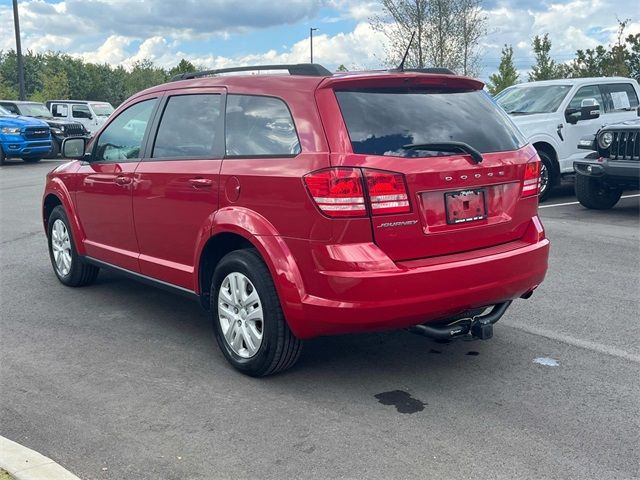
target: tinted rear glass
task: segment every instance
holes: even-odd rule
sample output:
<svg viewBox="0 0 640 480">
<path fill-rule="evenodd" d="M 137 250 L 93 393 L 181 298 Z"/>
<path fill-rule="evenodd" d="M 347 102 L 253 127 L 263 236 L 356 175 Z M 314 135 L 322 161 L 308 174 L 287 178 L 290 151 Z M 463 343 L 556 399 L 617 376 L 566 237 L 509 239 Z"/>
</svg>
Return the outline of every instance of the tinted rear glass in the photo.
<svg viewBox="0 0 640 480">
<path fill-rule="evenodd" d="M 466 143 L 483 153 L 516 150 L 524 145 L 525 141 L 507 115 L 482 91 L 468 91 L 462 92 L 423 90 L 360 90 L 356 91 L 337 91 L 336 95 L 350 136 L 354 153 L 393 156 L 426 156 L 452 153 L 402 149 L 404 145 L 454 141 Z"/>
</svg>

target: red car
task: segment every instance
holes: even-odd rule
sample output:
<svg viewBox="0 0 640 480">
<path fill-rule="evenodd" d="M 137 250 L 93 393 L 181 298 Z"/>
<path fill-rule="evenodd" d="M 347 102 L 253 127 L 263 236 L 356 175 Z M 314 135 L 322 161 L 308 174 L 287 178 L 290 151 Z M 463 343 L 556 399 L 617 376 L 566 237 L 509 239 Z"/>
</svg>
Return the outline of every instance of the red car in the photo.
<svg viewBox="0 0 640 480">
<path fill-rule="evenodd" d="M 87 144 L 84 138 L 67 139 L 62 149 L 70 161 L 48 174 L 42 210 L 54 272 L 64 285 L 81 286 L 93 282 L 102 267 L 196 298 L 210 311 L 219 345 L 231 364 L 244 373 L 258 377 L 290 368 L 300 355 L 302 340 L 321 335 L 408 328 L 434 338 L 491 337 L 493 325 L 515 298 L 528 298 L 546 275 L 549 243 L 537 214 L 540 161 L 533 146 L 527 144 L 506 114 L 483 92 L 482 82 L 436 70 L 366 72 L 333 74 L 316 64 L 225 69 L 187 74 L 166 84 L 143 91 L 124 102 Z M 245 74 L 266 69 L 288 71 L 289 75 Z"/>
</svg>

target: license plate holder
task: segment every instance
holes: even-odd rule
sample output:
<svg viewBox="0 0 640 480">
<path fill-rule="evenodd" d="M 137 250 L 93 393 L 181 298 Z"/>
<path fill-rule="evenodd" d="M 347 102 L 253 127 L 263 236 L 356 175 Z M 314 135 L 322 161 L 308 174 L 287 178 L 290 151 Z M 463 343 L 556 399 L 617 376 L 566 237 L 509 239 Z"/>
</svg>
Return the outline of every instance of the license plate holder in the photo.
<svg viewBox="0 0 640 480">
<path fill-rule="evenodd" d="M 487 219 L 486 196 L 486 189 L 470 189 L 458 191 L 445 193 L 445 207 L 447 222 L 449 224 L 460 224 Z"/>
</svg>

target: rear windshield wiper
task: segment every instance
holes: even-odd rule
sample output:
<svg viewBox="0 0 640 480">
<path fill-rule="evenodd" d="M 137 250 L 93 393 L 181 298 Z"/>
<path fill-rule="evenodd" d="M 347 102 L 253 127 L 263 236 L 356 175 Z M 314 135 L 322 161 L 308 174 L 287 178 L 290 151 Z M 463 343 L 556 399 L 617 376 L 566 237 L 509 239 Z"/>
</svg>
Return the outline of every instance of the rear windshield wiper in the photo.
<svg viewBox="0 0 640 480">
<path fill-rule="evenodd" d="M 483 158 L 480 152 L 471 146 L 463 142 L 451 141 L 446 142 L 424 143 L 408 144 L 401 147 L 406 150 L 442 151 L 443 152 L 463 152 L 469 154 L 476 163 L 482 163 Z"/>
</svg>

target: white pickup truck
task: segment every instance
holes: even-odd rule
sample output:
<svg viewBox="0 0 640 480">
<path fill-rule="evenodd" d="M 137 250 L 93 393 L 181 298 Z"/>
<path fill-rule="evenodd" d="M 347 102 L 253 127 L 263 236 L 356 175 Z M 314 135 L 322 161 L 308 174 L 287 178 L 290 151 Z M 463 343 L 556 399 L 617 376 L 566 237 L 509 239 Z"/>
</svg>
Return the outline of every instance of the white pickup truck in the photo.
<svg viewBox="0 0 640 480">
<path fill-rule="evenodd" d="M 595 133 L 604 125 L 637 118 L 640 93 L 640 88 L 636 80 L 620 77 L 600 77 L 551 80 L 518 84 L 510 87 L 499 93 L 494 99 L 511 117 L 514 122 L 525 136 L 536 148 L 542 161 L 540 200 L 547 197 L 552 188 L 560 183 L 561 175 L 574 173 L 573 161 L 585 157 L 585 152 L 578 149 L 579 140 L 583 137 Z"/>
</svg>

